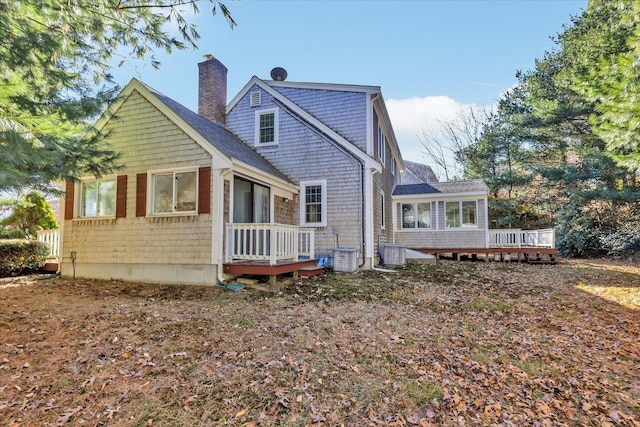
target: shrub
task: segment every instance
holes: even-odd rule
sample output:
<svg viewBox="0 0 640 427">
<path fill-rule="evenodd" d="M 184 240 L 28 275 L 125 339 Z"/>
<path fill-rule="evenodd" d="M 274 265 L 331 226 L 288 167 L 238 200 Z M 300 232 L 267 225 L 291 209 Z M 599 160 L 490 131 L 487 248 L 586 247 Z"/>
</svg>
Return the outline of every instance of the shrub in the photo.
<svg viewBox="0 0 640 427">
<path fill-rule="evenodd" d="M 10 240 L 0 240 L 0 276 L 16 275 L 22 273 L 34 271 L 40 269 L 45 263 L 50 253 L 50 249 L 48 244 L 41 242 L 29 240 L 12 239 Z"/>
<path fill-rule="evenodd" d="M 556 246 L 560 254 L 567 257 L 576 256 L 581 256 L 601 252 L 602 250 L 600 239 L 602 235 L 601 231 L 591 227 L 591 224 L 577 223 L 566 223 L 560 225 L 557 230 L 556 236 Z"/>
<path fill-rule="evenodd" d="M 609 255 L 622 256 L 624 257 L 633 255 L 640 252 L 640 221 L 635 222 L 630 222 L 624 225 L 616 231 L 607 234 L 601 237 L 600 241 L 604 250 L 606 250 Z"/>
<path fill-rule="evenodd" d="M 24 239 L 27 237 L 27 233 L 23 230 L 17 229 L 8 229 L 0 228 L 0 239 Z"/>
</svg>

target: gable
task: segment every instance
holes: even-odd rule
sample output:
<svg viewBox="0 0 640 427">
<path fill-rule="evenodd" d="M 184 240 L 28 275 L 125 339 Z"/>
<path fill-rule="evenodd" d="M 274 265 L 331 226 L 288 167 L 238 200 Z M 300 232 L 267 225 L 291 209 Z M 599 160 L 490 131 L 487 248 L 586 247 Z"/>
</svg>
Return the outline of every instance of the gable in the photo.
<svg viewBox="0 0 640 427">
<path fill-rule="evenodd" d="M 172 121 L 137 90 L 132 90 L 122 100 L 114 111 L 114 115 L 102 124 L 102 131 L 108 134 L 107 140 L 111 148 L 121 153 L 125 171 L 134 171 L 205 165 L 212 165 L 212 154 L 194 141 L 192 137 Z"/>
<path fill-rule="evenodd" d="M 321 134 L 326 138 L 344 149 L 364 163 L 366 168 L 371 168 L 381 172 L 380 165 L 362 149 L 354 144 L 325 123 L 314 116 L 265 82 L 254 76 L 233 99 L 227 107 L 227 123 L 230 128 L 243 139 L 247 141 L 253 141 L 256 132 L 254 123 L 251 119 L 256 109 L 276 108 L 301 123 L 313 132 Z M 261 105 L 257 107 L 250 107 L 251 93 L 259 90 L 261 94 Z M 368 113 L 365 120 L 365 130 L 369 120 Z"/>
</svg>

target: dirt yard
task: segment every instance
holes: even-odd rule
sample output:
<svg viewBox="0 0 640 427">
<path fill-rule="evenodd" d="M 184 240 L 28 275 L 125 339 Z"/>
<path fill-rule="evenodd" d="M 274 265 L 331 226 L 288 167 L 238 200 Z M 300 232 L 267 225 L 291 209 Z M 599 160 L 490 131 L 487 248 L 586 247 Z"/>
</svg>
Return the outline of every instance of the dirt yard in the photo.
<svg viewBox="0 0 640 427">
<path fill-rule="evenodd" d="M 629 262 L 597 261 L 566 261 L 554 267 L 496 263 L 446 262 L 437 266 L 410 267 L 397 274 L 367 272 L 360 274 L 328 274 L 320 278 L 299 280 L 277 294 L 253 290 L 233 292 L 207 287 L 134 284 L 112 281 L 68 280 L 64 279 L 0 281 L 0 426 L 391 426 L 468 425 L 539 426 L 640 426 L 640 266 Z"/>
</svg>

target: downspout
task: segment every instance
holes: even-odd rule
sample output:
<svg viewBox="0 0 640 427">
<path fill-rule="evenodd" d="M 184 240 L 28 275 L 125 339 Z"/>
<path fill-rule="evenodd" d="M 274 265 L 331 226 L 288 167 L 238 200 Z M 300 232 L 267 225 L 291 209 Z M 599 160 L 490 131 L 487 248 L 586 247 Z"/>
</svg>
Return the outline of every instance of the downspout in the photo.
<svg viewBox="0 0 640 427">
<path fill-rule="evenodd" d="M 224 207 L 224 184 L 225 178 L 231 170 L 230 168 L 224 170 L 216 171 L 218 176 L 218 193 L 220 197 L 217 199 L 223 201 L 218 206 L 219 230 L 220 239 L 215 239 L 218 243 L 218 256 L 217 279 L 219 283 L 225 283 L 224 272 L 224 261 L 226 256 L 224 248 L 224 241 L 227 237 L 225 234 Z M 231 215 L 232 206 L 228 206 L 230 210 L 229 214 Z"/>
<path fill-rule="evenodd" d="M 276 99 L 274 97 L 273 102 L 285 110 L 294 118 L 312 130 L 321 137 L 330 143 L 339 150 L 354 160 L 360 168 L 361 181 L 360 190 L 361 201 L 360 206 L 361 225 L 360 234 L 362 261 L 358 267 L 362 267 L 366 263 L 365 248 L 365 184 L 365 167 L 364 162 L 354 154 L 345 149 L 328 135 L 303 118 Z"/>
</svg>

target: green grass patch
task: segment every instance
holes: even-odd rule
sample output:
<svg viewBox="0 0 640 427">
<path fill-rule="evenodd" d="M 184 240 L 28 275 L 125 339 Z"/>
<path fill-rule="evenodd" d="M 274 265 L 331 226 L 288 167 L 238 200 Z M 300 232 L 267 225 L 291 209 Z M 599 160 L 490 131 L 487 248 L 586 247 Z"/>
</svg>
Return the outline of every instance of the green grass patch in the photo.
<svg viewBox="0 0 640 427">
<path fill-rule="evenodd" d="M 411 400 L 418 406 L 423 406 L 433 401 L 434 399 L 438 401 L 442 400 L 444 394 L 441 388 L 436 384 L 429 381 L 423 382 L 411 382 L 406 385 L 407 397 Z"/>
<path fill-rule="evenodd" d="M 503 312 L 508 313 L 513 309 L 512 305 L 506 302 L 499 300 L 494 301 L 481 298 L 476 298 L 471 301 L 467 303 L 463 304 L 462 308 L 466 310 L 477 311 Z"/>
</svg>

